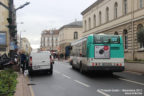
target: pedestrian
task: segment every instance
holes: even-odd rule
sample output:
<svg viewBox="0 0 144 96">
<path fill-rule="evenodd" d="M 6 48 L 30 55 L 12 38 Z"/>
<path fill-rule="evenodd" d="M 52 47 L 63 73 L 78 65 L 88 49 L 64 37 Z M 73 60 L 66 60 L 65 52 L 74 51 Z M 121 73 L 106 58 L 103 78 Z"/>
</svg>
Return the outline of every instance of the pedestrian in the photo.
<svg viewBox="0 0 144 96">
<path fill-rule="evenodd" d="M 25 69 L 26 65 L 26 62 L 27 58 L 23 50 L 22 53 L 20 55 L 20 59 L 21 63 L 22 73 L 24 74 Z"/>
</svg>

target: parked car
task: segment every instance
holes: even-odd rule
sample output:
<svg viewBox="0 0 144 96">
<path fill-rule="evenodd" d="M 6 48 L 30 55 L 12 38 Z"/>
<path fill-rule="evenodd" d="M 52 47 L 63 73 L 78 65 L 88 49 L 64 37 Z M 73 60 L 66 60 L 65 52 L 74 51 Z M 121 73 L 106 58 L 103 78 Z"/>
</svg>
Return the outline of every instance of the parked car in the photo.
<svg viewBox="0 0 144 96">
<path fill-rule="evenodd" d="M 39 51 L 41 52 L 31 53 L 31 54 L 29 58 L 29 62 L 28 67 L 29 75 L 31 75 L 36 71 L 44 71 L 50 74 L 54 73 L 53 72 L 53 66 L 54 62 L 53 57 L 49 51 Z"/>
</svg>

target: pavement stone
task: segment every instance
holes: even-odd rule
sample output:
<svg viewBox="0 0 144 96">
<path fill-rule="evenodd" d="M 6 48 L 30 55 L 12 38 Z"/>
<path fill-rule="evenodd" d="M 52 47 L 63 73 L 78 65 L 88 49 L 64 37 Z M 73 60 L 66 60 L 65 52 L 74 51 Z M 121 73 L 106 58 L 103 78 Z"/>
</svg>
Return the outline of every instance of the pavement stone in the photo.
<svg viewBox="0 0 144 96">
<path fill-rule="evenodd" d="M 16 88 L 16 94 L 15 92 L 14 96 L 32 96 L 31 93 L 30 89 L 28 85 L 29 81 L 27 78 L 27 77 L 20 73 L 18 73 L 18 79 L 17 77 L 18 82 Z"/>
</svg>

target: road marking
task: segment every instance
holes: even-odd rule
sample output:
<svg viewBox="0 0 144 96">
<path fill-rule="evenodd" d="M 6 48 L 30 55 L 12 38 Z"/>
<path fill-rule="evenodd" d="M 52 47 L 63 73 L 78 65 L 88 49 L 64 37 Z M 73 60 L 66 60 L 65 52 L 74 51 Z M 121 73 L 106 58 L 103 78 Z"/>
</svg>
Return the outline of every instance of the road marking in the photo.
<svg viewBox="0 0 144 96">
<path fill-rule="evenodd" d="M 63 76 L 69 79 L 70 79 L 72 78 L 66 75 L 64 73 Z"/>
<path fill-rule="evenodd" d="M 120 78 L 119 79 L 121 80 L 133 83 L 137 84 L 142 85 L 144 86 L 144 83 L 139 82 L 126 79 Z"/>
<path fill-rule="evenodd" d="M 54 70 L 55 73 L 60 74 L 61 72 Z"/>
<path fill-rule="evenodd" d="M 99 90 L 97 90 L 97 92 L 105 96 L 112 96 L 108 94 Z"/>
<path fill-rule="evenodd" d="M 30 84 L 29 87 L 30 90 L 31 96 L 35 96 L 32 88 Z M 30 81 L 30 80 L 28 76 L 26 76 L 26 79 L 29 83 Z"/>
<path fill-rule="evenodd" d="M 35 96 L 33 90 L 31 86 L 29 86 L 30 90 L 31 96 Z"/>
<path fill-rule="evenodd" d="M 90 87 L 90 85 L 84 83 L 77 80 L 73 80 L 76 82 L 86 87 Z"/>
<path fill-rule="evenodd" d="M 128 71 L 125 71 L 125 72 L 133 74 L 140 75 L 140 76 L 144 74 L 141 73 Z"/>
</svg>

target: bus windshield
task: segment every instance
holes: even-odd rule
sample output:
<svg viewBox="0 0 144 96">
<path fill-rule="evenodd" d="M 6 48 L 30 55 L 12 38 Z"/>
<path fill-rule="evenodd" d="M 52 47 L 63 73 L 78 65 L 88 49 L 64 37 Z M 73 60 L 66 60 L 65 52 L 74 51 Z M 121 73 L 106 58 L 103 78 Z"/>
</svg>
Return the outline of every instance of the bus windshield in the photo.
<svg viewBox="0 0 144 96">
<path fill-rule="evenodd" d="M 114 36 L 110 35 L 94 35 L 94 44 L 119 44 L 120 42 L 120 36 L 112 35 Z"/>
</svg>

